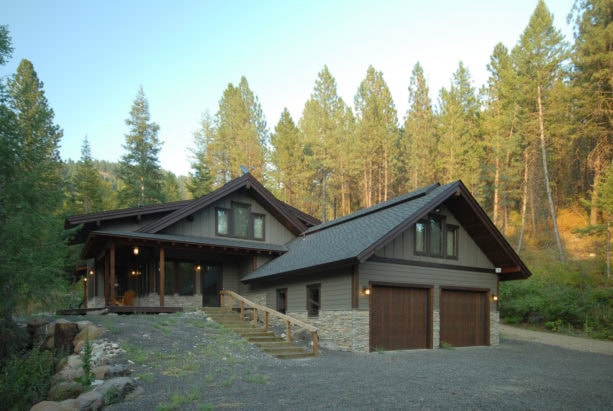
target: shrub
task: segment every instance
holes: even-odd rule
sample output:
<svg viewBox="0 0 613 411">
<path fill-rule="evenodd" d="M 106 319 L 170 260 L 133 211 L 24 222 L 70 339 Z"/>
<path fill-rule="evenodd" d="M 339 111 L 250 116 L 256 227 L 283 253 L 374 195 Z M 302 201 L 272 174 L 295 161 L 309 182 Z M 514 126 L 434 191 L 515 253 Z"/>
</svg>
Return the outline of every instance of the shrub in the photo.
<svg viewBox="0 0 613 411">
<path fill-rule="evenodd" d="M 29 409 L 32 405 L 45 399 L 49 389 L 51 376 L 54 368 L 54 360 L 51 351 L 42 351 L 32 350 L 20 357 L 15 356 L 10 359 L 0 373 L 0 404 L 8 405 L 10 410 L 14 410 Z"/>
</svg>

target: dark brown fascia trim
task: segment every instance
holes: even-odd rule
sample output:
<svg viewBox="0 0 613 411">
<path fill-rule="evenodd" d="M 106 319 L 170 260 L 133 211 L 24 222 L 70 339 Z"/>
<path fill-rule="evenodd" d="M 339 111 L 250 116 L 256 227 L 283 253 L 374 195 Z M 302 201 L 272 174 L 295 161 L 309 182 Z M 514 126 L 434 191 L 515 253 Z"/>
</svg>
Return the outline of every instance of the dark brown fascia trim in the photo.
<svg viewBox="0 0 613 411">
<path fill-rule="evenodd" d="M 317 266 L 304 269 L 298 269 L 281 273 L 270 275 L 263 277 L 244 280 L 243 278 L 239 280 L 243 283 L 261 282 L 265 283 L 292 278 L 291 279 L 300 278 L 327 270 L 349 266 L 358 263 L 354 258 L 349 258 L 347 259 L 331 263 L 324 264 Z"/>
<path fill-rule="evenodd" d="M 434 289 L 434 285 L 428 284 L 401 283 L 393 282 L 376 281 L 372 281 L 369 283 L 371 286 L 378 287 L 376 286 L 385 287 L 408 288 L 430 289 Z"/>
<path fill-rule="evenodd" d="M 393 258 L 373 256 L 366 261 L 373 262 L 412 266 L 429 268 L 444 269 L 458 271 L 476 272 L 485 273 L 496 275 L 494 268 L 474 267 L 440 263 Z"/>
<path fill-rule="evenodd" d="M 74 215 L 66 218 L 64 226 L 66 229 L 74 227 L 80 224 L 89 223 L 98 223 L 102 221 L 124 218 L 134 217 L 140 215 L 145 215 L 158 213 L 176 210 L 185 206 L 195 200 L 183 200 L 176 202 L 138 207 L 134 207 L 116 210 L 112 210 L 93 213 Z"/>
<path fill-rule="evenodd" d="M 431 210 L 455 193 L 460 182 L 459 181 L 454 184 L 450 185 L 447 189 L 435 197 L 425 205 L 419 211 L 415 213 L 401 224 L 396 227 L 359 254 L 357 257 L 360 262 L 364 262 L 372 256 L 379 249 L 395 239 L 398 235 L 405 231 L 422 218 Z"/>
<path fill-rule="evenodd" d="M 281 255 L 285 253 L 277 250 L 270 250 L 248 247 L 242 247 L 235 245 L 223 245 L 205 244 L 177 239 L 158 239 L 144 238 L 136 236 L 117 234 L 107 234 L 103 232 L 90 233 L 82 253 L 82 257 L 86 255 L 90 251 L 92 241 L 95 241 L 96 237 L 114 239 L 122 239 L 123 241 L 115 244 L 120 246 L 133 245 L 137 245 L 146 246 L 150 244 L 159 246 L 163 245 L 180 246 L 187 248 L 200 249 L 204 249 L 218 253 L 230 254 L 234 254 L 238 252 L 242 252 L 248 254 L 256 254 Z"/>
<path fill-rule="evenodd" d="M 512 247 L 500 232 L 482 208 L 470 193 L 463 183 L 459 181 L 460 194 L 470 207 L 477 215 L 485 226 L 488 231 L 492 235 L 499 245 L 516 265 L 520 268 L 521 274 L 512 279 L 517 279 L 521 278 L 526 279 L 532 275 L 530 271 Z"/>
</svg>

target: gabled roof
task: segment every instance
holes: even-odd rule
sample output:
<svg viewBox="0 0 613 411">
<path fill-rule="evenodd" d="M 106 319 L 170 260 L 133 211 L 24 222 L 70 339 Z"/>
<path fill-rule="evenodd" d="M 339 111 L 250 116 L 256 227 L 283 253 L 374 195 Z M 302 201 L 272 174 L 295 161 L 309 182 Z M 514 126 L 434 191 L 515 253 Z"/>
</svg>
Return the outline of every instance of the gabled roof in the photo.
<svg viewBox="0 0 613 411">
<path fill-rule="evenodd" d="M 138 219 L 144 216 L 157 217 L 154 221 L 144 225 L 134 232 L 139 233 L 147 233 L 154 234 L 232 193 L 240 191 L 248 192 L 278 220 L 296 236 L 309 227 L 319 224 L 319 220 L 279 200 L 250 174 L 246 173 L 242 176 L 231 181 L 222 187 L 206 195 L 194 200 L 187 200 L 162 204 L 137 207 L 71 216 L 65 220 L 65 228 L 72 228 L 84 224 L 72 243 L 80 243 L 85 241 L 89 233 L 97 229 L 103 222 Z"/>
<path fill-rule="evenodd" d="M 150 233 L 156 233 L 218 201 L 232 193 L 242 191 L 248 191 L 265 208 L 292 233 L 298 235 L 307 229 L 309 221 L 314 222 L 312 217 L 309 219 L 305 218 L 306 214 L 302 213 L 296 213 L 297 210 L 278 200 L 256 179 L 249 172 L 229 182 L 222 187 L 159 219 L 143 226 L 138 229 L 137 232 Z"/>
<path fill-rule="evenodd" d="M 435 184 L 332 221 L 310 228 L 301 236 L 287 244 L 289 251 L 242 278 L 246 282 L 290 275 L 306 271 L 364 262 L 380 249 L 444 202 L 480 248 L 496 266 L 502 268 L 501 279 L 527 278 L 531 273 L 469 192 L 460 180 L 444 185 Z"/>
</svg>

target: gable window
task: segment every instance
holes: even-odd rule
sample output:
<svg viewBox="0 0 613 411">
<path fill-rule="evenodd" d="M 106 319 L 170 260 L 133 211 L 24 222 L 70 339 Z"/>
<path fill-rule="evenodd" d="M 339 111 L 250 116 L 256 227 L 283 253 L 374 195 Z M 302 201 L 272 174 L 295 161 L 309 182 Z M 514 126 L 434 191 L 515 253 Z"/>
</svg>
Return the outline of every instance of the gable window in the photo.
<svg viewBox="0 0 613 411">
<path fill-rule="evenodd" d="M 446 225 L 446 258 L 456 258 L 457 260 L 458 254 L 458 247 L 459 227 L 454 225 Z"/>
<path fill-rule="evenodd" d="M 265 240 L 265 215 L 261 214 L 251 213 L 251 206 L 248 204 L 232 202 L 230 209 L 220 207 L 216 208 L 216 234 L 220 236 L 224 236 L 247 239 Z"/>
<path fill-rule="evenodd" d="M 307 309 L 309 317 L 316 317 L 319 315 L 319 311 L 321 307 L 321 285 L 319 284 L 307 285 Z"/>
<path fill-rule="evenodd" d="M 458 259 L 459 226 L 446 224 L 444 216 L 436 215 L 429 215 L 426 219 L 418 221 L 415 226 L 414 237 L 414 254 L 419 255 L 432 257 L 451 258 Z"/>
</svg>

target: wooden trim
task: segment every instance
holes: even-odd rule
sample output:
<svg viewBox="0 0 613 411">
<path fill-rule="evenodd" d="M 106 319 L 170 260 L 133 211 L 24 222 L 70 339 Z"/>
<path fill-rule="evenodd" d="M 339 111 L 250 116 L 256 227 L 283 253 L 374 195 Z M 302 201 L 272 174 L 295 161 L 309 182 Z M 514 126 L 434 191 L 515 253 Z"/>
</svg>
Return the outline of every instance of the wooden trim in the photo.
<svg viewBox="0 0 613 411">
<path fill-rule="evenodd" d="M 160 306 L 163 307 L 164 305 L 164 300 L 165 278 L 165 251 L 163 247 L 160 247 L 159 263 L 160 277 L 160 293 L 159 291 Z"/>
<path fill-rule="evenodd" d="M 441 291 L 445 290 L 454 291 L 459 291 L 478 292 L 491 292 L 490 288 L 477 288 L 461 286 L 447 286 L 441 285 L 440 288 Z"/>
<path fill-rule="evenodd" d="M 370 287 L 387 287 L 408 288 L 412 288 L 433 289 L 435 285 L 421 284 L 404 283 L 384 282 L 376 281 L 372 281 L 370 282 L 369 283 Z"/>
<path fill-rule="evenodd" d="M 355 264 L 352 269 L 351 288 L 351 305 L 352 309 L 359 309 L 359 264 Z"/>
<path fill-rule="evenodd" d="M 115 305 L 115 289 L 116 267 L 116 254 L 115 243 L 111 240 L 110 247 L 110 276 L 109 283 L 110 291 L 109 293 L 110 305 Z"/>
<path fill-rule="evenodd" d="M 476 267 L 465 266 L 450 264 L 411 260 L 376 256 L 373 256 L 366 261 L 384 263 L 403 265 L 407 265 L 430 268 L 446 269 L 450 270 L 474 272 L 478 272 L 491 274 L 495 274 L 495 273 L 493 268 Z"/>
</svg>

